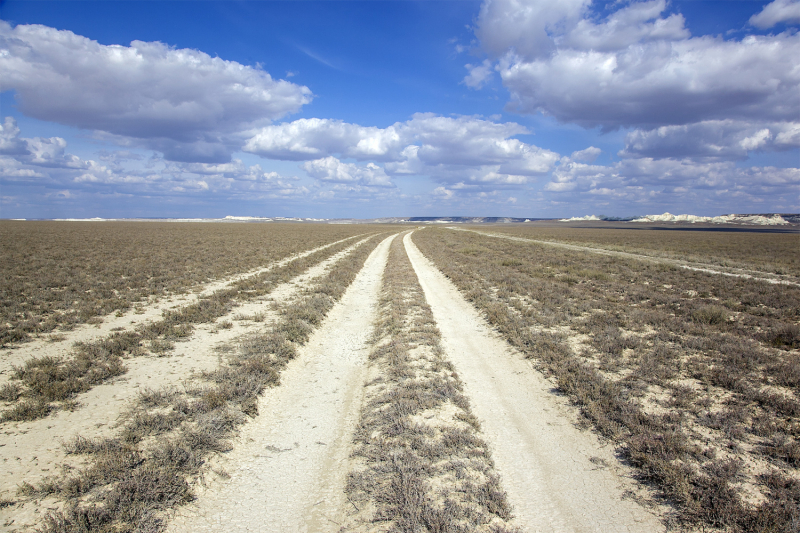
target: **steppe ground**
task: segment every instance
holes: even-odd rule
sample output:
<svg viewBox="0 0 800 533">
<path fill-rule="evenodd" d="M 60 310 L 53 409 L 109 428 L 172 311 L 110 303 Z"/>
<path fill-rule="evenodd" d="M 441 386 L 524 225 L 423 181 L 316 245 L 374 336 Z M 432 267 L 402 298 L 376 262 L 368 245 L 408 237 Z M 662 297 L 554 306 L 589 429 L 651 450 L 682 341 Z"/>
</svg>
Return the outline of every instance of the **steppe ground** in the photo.
<svg viewBox="0 0 800 533">
<path fill-rule="evenodd" d="M 800 531 L 800 234 L 795 227 L 781 230 L 613 223 L 426 226 L 374 225 L 0 222 L 3 269 L 0 281 L 0 527 L 4 531 L 733 531 Z"/>
</svg>

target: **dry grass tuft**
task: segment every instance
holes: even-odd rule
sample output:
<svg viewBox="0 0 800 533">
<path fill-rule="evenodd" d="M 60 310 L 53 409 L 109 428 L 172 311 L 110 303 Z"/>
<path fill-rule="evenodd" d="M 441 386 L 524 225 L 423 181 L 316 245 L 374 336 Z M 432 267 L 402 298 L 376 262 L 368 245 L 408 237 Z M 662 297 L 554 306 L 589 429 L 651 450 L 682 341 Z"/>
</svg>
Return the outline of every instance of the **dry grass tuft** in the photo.
<svg viewBox="0 0 800 533">
<path fill-rule="evenodd" d="M 205 375 L 207 385 L 192 388 L 143 391 L 126 417 L 118 435 L 112 438 L 92 440 L 79 437 L 65 446 L 68 453 L 84 455 L 87 460 L 87 466 L 44 481 L 36 486 L 26 485 L 20 488 L 20 497 L 40 497 L 50 493 L 65 502 L 64 510 L 48 513 L 38 530 L 44 533 L 163 531 L 167 511 L 192 499 L 192 483 L 202 476 L 209 456 L 230 449 L 229 440 L 248 417 L 257 415 L 257 399 L 265 388 L 278 385 L 280 372 L 295 355 L 297 344 L 289 340 L 284 331 L 288 318 L 275 324 L 265 333 L 251 337 L 216 371 Z M 345 291 L 378 241 L 374 236 L 347 255 L 291 305 L 316 318 L 317 325 L 333 304 Z M 315 309 L 322 304 L 325 310 Z"/>
<path fill-rule="evenodd" d="M 486 444 L 478 435 L 479 426 L 462 391 L 462 385 L 452 366 L 445 358 L 439 343 L 440 336 L 400 237 L 396 237 L 391 248 L 380 303 L 380 314 L 374 337 L 375 346 L 370 356 L 374 377 L 367 386 L 367 398 L 355 437 L 355 466 L 348 479 L 346 492 L 356 511 L 353 520 L 369 530 L 430 532 L 509 531 L 506 521 L 511 518 L 511 509 L 501 488 Z"/>
<path fill-rule="evenodd" d="M 618 445 L 622 455 L 636 467 L 642 480 L 652 483 L 676 507 L 676 519 L 685 526 L 739 532 L 795 531 L 800 520 L 798 453 L 800 438 L 800 358 L 798 344 L 799 288 L 678 269 L 671 266 L 488 237 L 445 229 L 427 229 L 414 234 L 414 241 L 512 344 L 538 364 L 579 407 L 595 428 Z M 676 232 L 651 232 L 648 243 L 639 240 L 641 233 L 616 230 L 612 235 L 596 230 L 577 232 L 589 243 L 623 243 L 628 237 L 655 256 L 662 242 L 664 255 L 684 257 L 677 250 Z M 718 233 L 686 238 L 688 244 L 704 243 L 691 253 L 706 251 L 716 262 L 734 256 L 737 264 L 754 266 L 758 260 L 745 249 L 730 249 Z M 797 236 L 781 236 L 765 242 L 797 243 Z M 565 240 L 577 239 L 574 229 L 564 230 Z M 559 232 L 549 228 L 548 239 L 558 239 Z"/>
</svg>

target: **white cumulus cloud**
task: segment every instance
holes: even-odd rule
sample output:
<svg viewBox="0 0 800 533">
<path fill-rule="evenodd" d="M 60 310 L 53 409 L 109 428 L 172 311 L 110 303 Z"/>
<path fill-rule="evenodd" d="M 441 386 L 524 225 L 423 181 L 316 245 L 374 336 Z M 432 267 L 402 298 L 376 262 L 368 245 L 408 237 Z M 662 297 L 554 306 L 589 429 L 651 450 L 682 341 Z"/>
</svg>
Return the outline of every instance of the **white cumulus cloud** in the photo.
<svg viewBox="0 0 800 533">
<path fill-rule="evenodd" d="M 362 166 L 343 162 L 332 156 L 304 163 L 303 167 L 309 175 L 323 181 L 342 183 L 356 183 L 363 186 L 376 187 L 394 187 L 382 168 L 372 162 Z"/>
<path fill-rule="evenodd" d="M 602 150 L 593 146 L 588 147 L 588 148 L 578 151 L 573 152 L 569 157 L 574 161 L 578 161 L 582 162 L 591 163 L 595 161 L 598 156 L 602 153 Z"/>
<path fill-rule="evenodd" d="M 736 160 L 746 159 L 749 153 L 756 150 L 775 151 L 800 148 L 800 123 L 782 122 L 770 123 L 729 120 L 710 120 L 687 125 L 675 126 L 664 126 L 651 130 L 634 130 L 626 135 L 624 149 L 618 154 L 623 157 L 680 158 L 692 158 L 698 160 Z"/>
<path fill-rule="evenodd" d="M 518 0 L 485 0 L 480 11 L 476 33 L 483 47 L 494 57 L 502 56 L 509 50 L 513 49 L 519 55 L 530 58 L 545 57 L 556 47 L 551 35 L 562 33 L 580 21 L 591 0 L 564 0 L 542 1 Z"/>
<path fill-rule="evenodd" d="M 728 40 L 711 36 L 691 37 L 680 14 L 662 16 L 667 4 L 662 0 L 632 3 L 599 20 L 589 11 L 587 2 L 562 2 L 554 0 L 486 0 L 475 31 L 488 55 L 499 58 L 499 74 L 511 94 L 510 107 L 524 113 L 542 112 L 564 122 L 608 129 L 633 126 L 650 129 L 665 125 L 679 125 L 706 120 L 798 120 L 800 113 L 800 34 L 790 32 L 767 36 L 748 36 L 740 40 Z"/>
<path fill-rule="evenodd" d="M 376 161 L 384 163 L 384 171 L 392 175 L 424 174 L 449 183 L 465 180 L 476 183 L 494 183 L 512 186 L 526 183 L 530 178 L 545 174 L 551 170 L 560 157 L 557 153 L 521 141 L 513 136 L 530 133 L 528 129 L 516 123 L 499 123 L 473 116 L 445 117 L 429 113 L 418 113 L 405 122 L 399 122 L 385 128 L 369 127 L 327 119 L 304 119 L 264 127 L 245 143 L 244 150 L 270 159 L 331 161 L 337 158 L 350 158 L 362 161 Z M 316 162 L 309 168 L 316 169 Z"/>
<path fill-rule="evenodd" d="M 796 0 L 775 0 L 764 7 L 762 11 L 754 15 L 749 19 L 749 23 L 758 28 L 765 29 L 770 28 L 780 23 L 789 23 L 796 24 L 800 23 L 800 1 Z"/>
<path fill-rule="evenodd" d="M 480 64 L 476 65 L 468 64 L 464 66 L 469 70 L 469 74 L 464 78 L 463 82 L 470 88 L 479 89 L 489 81 L 492 75 L 493 69 L 492 62 L 487 59 Z"/>
<path fill-rule="evenodd" d="M 0 154 L 5 155 L 23 155 L 28 153 L 27 143 L 19 137 L 20 131 L 15 120 L 11 116 L 5 117 L 4 122 L 0 127 Z"/>
<path fill-rule="evenodd" d="M 399 150 L 401 142 L 400 136 L 393 126 L 383 129 L 372 127 L 366 127 L 337 120 L 312 118 L 263 127 L 245 143 L 243 150 L 271 159 L 290 160 L 307 160 L 316 159 L 332 154 L 338 154 L 359 159 L 380 159 L 394 157 L 393 151 Z"/>
<path fill-rule="evenodd" d="M 18 107 L 26 115 L 39 119 L 139 140 L 140 144 L 163 152 L 167 158 L 191 161 L 224 161 L 240 146 L 240 132 L 267 124 L 297 110 L 312 99 L 310 89 L 282 80 L 276 80 L 263 70 L 214 57 L 198 50 L 174 48 L 159 42 L 133 41 L 130 46 L 104 45 L 69 31 L 38 25 L 20 25 L 13 27 L 0 20 L 0 91 L 15 90 Z"/>
<path fill-rule="evenodd" d="M 666 6 L 665 0 L 653 0 L 644 2 L 636 2 L 613 13 L 601 24 L 585 18 L 580 20 L 566 33 L 554 40 L 558 46 L 584 50 L 609 51 L 617 51 L 639 43 L 663 40 L 670 41 L 685 39 L 691 35 L 684 26 L 685 22 L 683 15 L 673 14 L 665 18 L 659 18 Z"/>
</svg>

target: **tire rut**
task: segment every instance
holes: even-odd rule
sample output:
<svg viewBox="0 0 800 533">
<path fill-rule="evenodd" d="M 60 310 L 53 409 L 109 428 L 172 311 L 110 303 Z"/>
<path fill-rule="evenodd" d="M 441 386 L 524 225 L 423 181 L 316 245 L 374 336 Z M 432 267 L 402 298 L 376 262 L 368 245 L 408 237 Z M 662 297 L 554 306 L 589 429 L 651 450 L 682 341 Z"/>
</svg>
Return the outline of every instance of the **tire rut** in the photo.
<svg viewBox="0 0 800 533">
<path fill-rule="evenodd" d="M 260 301 L 251 301 L 218 318 L 214 323 L 200 325 L 188 340 L 176 344 L 174 352 L 167 357 L 149 356 L 131 358 L 124 361 L 128 369 L 125 375 L 99 385 L 80 395 L 80 405 L 72 411 L 62 410 L 47 418 L 28 422 L 7 422 L 0 437 L 0 456 L 6 461 L 0 475 L 0 497 L 13 499 L 13 488 L 24 482 L 34 485 L 43 478 L 57 474 L 60 468 L 73 462 L 65 453 L 63 443 L 72 441 L 77 435 L 90 439 L 106 437 L 116 432 L 118 421 L 142 390 L 192 384 L 201 373 L 213 371 L 221 364 L 218 347 L 235 344 L 249 333 L 277 320 L 278 315 L 271 309 L 276 303 L 284 307 L 307 285 L 323 275 L 365 241 L 361 240 L 317 264 L 285 283 L 278 285 Z M 0 519 L 20 527 L 26 524 L 31 525 L 38 519 L 39 506 L 34 500 L 0 510 Z M 264 321 L 236 320 L 235 316 L 244 316 L 262 314 Z M 221 329 L 219 323 L 230 323 Z"/>
<path fill-rule="evenodd" d="M 466 231 L 489 237 L 556 247 L 570 250 L 651 262 L 669 265 L 679 268 L 712 274 L 753 280 L 776 284 L 795 286 L 800 286 L 800 282 L 787 279 L 781 275 L 729 267 L 723 267 L 677 260 L 646 255 L 570 244 L 558 242 L 538 240 L 460 228 L 449 227 L 448 229 L 459 231 Z"/>
<path fill-rule="evenodd" d="M 494 468 L 489 448 L 481 437 L 480 426 L 472 413 L 461 382 L 440 344 L 441 337 L 407 254 L 402 239 L 398 238 L 392 245 L 386 269 L 369 359 L 369 375 L 354 444 L 346 492 L 352 508 L 343 530 L 365 533 L 391 531 L 416 532 L 509 533 L 515 530 L 508 527 L 511 509 Z"/>
<path fill-rule="evenodd" d="M 636 532 L 649 533 L 665 530 L 658 518 L 624 495 L 633 485 L 609 446 L 604 446 L 593 433 L 578 430 L 572 422 L 574 418 L 563 401 L 556 398 L 552 391 L 553 386 L 532 368 L 529 363 L 493 332 L 481 316 L 435 266 L 430 263 L 415 246 L 409 235 L 405 237 L 406 248 L 441 333 L 444 350 L 461 378 L 474 413 L 479 419 L 516 517 L 512 523 L 530 532 Z"/>
<path fill-rule="evenodd" d="M 239 532 L 336 531 L 344 502 L 345 467 L 351 446 L 350 441 L 361 401 L 367 352 L 382 274 L 393 235 L 382 241 L 369 257 L 351 285 L 299 353 L 281 374 L 281 386 L 266 391 L 259 401 L 259 416 L 242 429 L 231 452 L 220 458 L 218 467 L 224 469 L 230 478 L 210 482 L 195 502 L 181 509 L 168 527 L 169 532 L 221 531 Z"/>
</svg>

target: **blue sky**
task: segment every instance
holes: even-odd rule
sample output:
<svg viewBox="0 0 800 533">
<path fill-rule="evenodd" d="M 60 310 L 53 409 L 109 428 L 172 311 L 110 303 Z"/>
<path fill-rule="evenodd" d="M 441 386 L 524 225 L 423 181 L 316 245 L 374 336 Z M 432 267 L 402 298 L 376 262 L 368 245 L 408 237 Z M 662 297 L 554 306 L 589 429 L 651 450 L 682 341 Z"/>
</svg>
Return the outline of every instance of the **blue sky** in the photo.
<svg viewBox="0 0 800 533">
<path fill-rule="evenodd" d="M 800 1 L 650 1 L 528 0 L 444 1 L 56 2 L 6 0 L 0 6 L 0 218 L 298 216 L 323 218 L 446 215 L 555 217 L 600 214 L 620 216 L 669 212 L 711 215 L 735 212 L 800 212 Z"/>
</svg>

